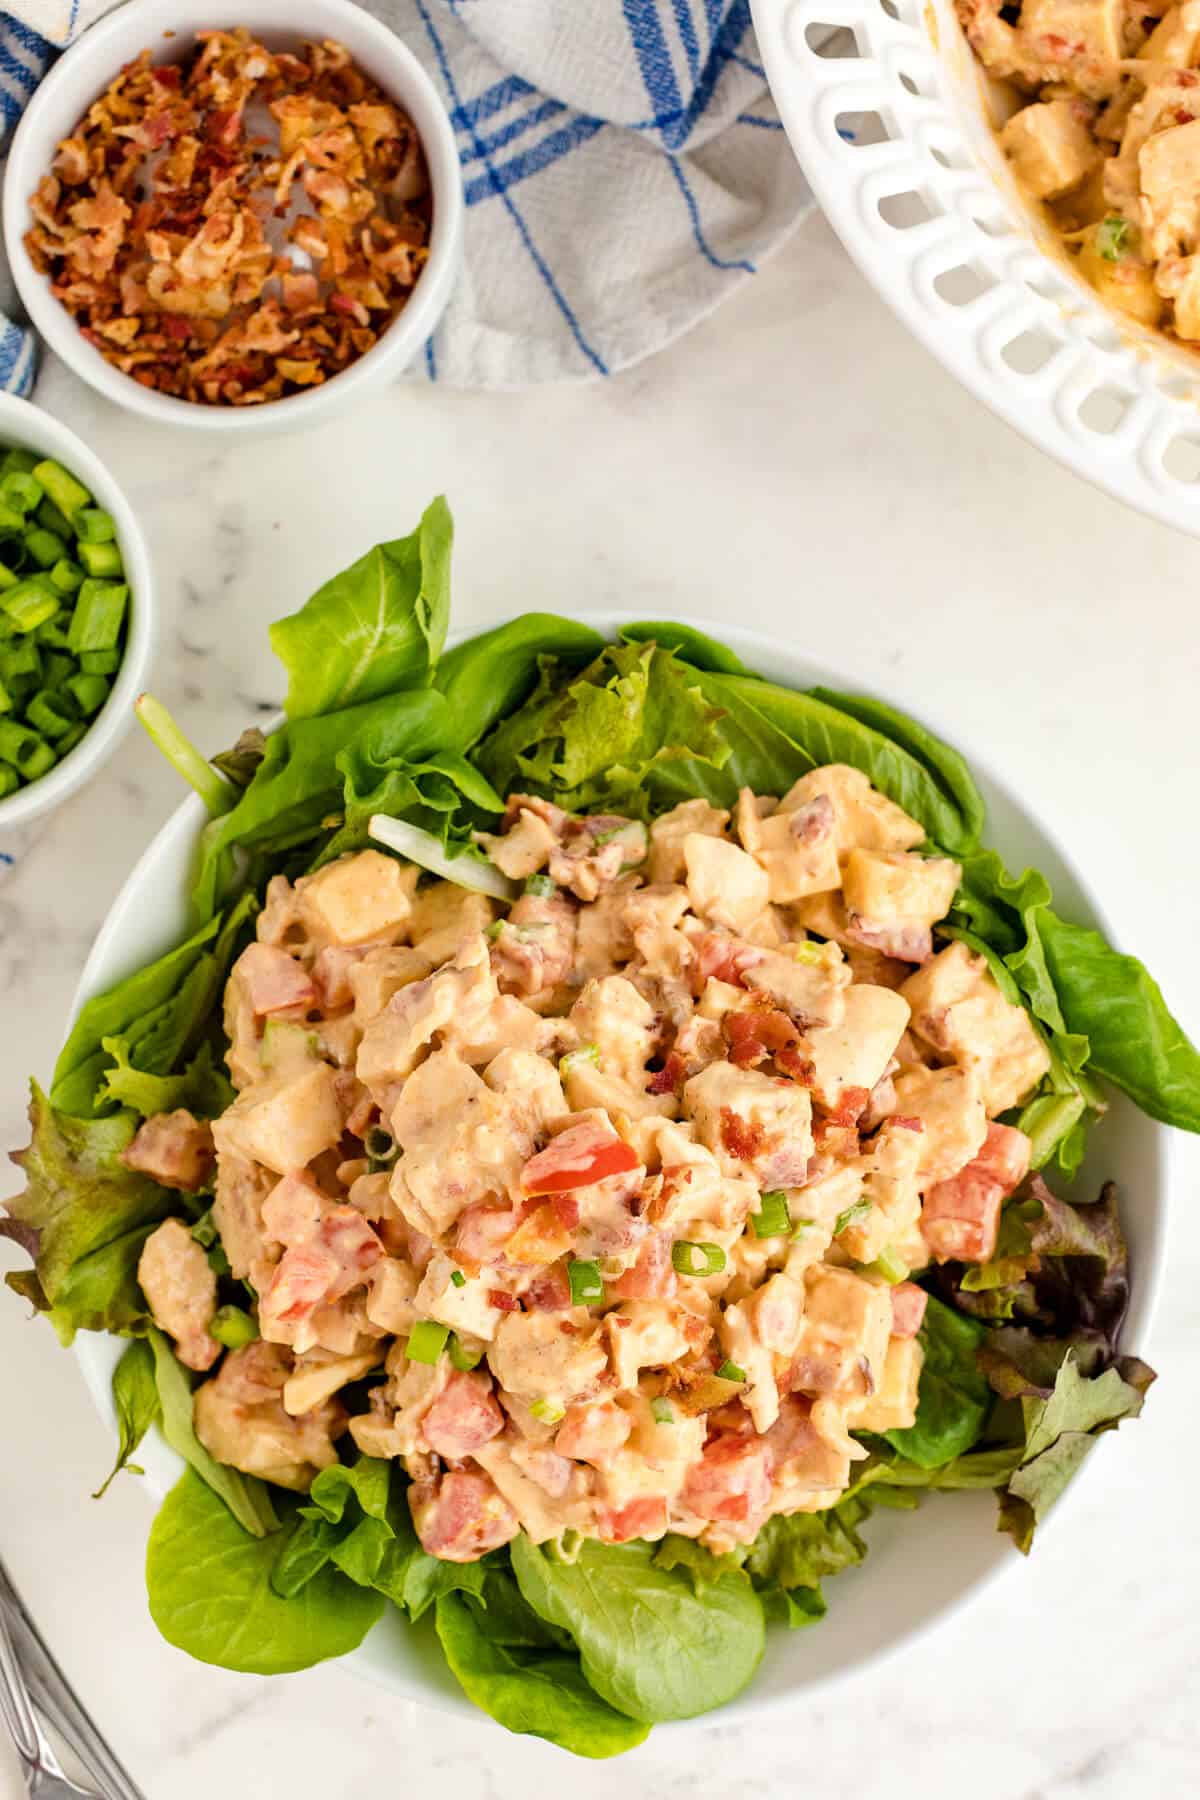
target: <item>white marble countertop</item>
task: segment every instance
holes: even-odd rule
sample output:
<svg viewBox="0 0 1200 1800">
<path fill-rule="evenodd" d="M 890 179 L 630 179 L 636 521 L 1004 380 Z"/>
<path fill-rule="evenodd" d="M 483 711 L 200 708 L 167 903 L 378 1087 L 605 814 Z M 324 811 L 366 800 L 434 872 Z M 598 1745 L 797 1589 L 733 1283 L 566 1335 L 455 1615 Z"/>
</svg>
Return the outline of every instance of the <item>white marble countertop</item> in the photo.
<svg viewBox="0 0 1200 1800">
<path fill-rule="evenodd" d="M 445 489 L 456 511 L 455 624 L 478 627 L 523 608 L 629 607 L 657 617 L 682 612 L 807 640 L 815 655 L 883 690 L 900 673 L 959 737 L 1005 768 L 1100 889 L 1125 946 L 1150 960 L 1191 1032 L 1200 1034 L 1200 966 L 1194 948 L 1200 845 L 1195 833 L 1198 546 L 1113 505 L 995 422 L 907 337 L 855 273 L 821 221 L 812 219 L 767 270 L 686 341 L 612 384 L 491 396 L 399 387 L 311 435 L 236 448 L 146 428 L 50 367 L 38 396 L 111 462 L 145 521 L 157 565 L 164 624 L 154 687 L 204 747 L 214 751 L 281 692 L 264 627 L 374 541 L 409 529 L 432 493 Z M 448 1800 L 507 1800 L 527 1783 L 567 1779 L 579 1800 L 810 1795 L 823 1800 L 1122 1800 L 1193 1785 L 1200 1740 L 1200 1543 L 1188 1523 L 1200 1469 L 1194 1421 L 1200 1350 L 1194 1329 L 1200 1258 L 1181 1229 L 1152 1355 L 1162 1378 L 1145 1417 L 1090 1476 L 1086 1501 L 1029 1565 L 932 1638 L 875 1673 L 759 1726 L 663 1736 L 616 1764 L 570 1763 L 546 1746 L 400 1704 L 334 1668 L 268 1682 L 198 1667 L 160 1642 L 145 1611 L 140 1567 L 150 1511 L 135 1478 L 122 1478 L 101 1505 L 88 1498 L 111 1455 L 73 1362 L 15 1301 L 0 1304 L 4 1405 L 0 1476 L 0 1548 L 71 1675 L 152 1800 L 206 1800 L 222 1792 L 264 1800 L 342 1800 L 436 1783 Z M 52 817 L 1 844 L 0 995 L 0 1146 L 23 1143 L 24 1078 L 49 1071 L 85 952 L 127 870 L 180 795 L 173 775 L 132 735 L 97 782 Z M 1180 1160 L 1179 1209 L 1190 1206 L 1200 1161 L 1189 1144 Z"/>
</svg>

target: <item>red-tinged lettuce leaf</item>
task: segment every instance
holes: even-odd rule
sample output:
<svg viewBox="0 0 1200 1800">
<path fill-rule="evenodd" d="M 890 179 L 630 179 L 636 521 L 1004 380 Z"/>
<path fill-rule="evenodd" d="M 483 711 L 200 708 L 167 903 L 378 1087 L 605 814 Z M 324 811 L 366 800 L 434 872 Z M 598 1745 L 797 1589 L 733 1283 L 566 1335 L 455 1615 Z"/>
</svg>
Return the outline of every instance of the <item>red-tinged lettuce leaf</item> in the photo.
<svg viewBox="0 0 1200 1800">
<path fill-rule="evenodd" d="M 6 1204 L 9 1220 L 0 1229 L 33 1250 L 34 1270 L 7 1275 L 7 1284 L 48 1315 L 65 1344 L 82 1328 L 131 1335 L 144 1333 L 151 1321 L 135 1275 L 141 1249 L 150 1231 L 171 1211 L 175 1197 L 146 1176 L 128 1169 L 120 1159 L 136 1132 L 137 1118 L 127 1111 L 92 1121 L 58 1113 L 35 1082 L 29 1111 L 33 1141 L 11 1158 L 25 1173 L 27 1189 Z"/>
</svg>

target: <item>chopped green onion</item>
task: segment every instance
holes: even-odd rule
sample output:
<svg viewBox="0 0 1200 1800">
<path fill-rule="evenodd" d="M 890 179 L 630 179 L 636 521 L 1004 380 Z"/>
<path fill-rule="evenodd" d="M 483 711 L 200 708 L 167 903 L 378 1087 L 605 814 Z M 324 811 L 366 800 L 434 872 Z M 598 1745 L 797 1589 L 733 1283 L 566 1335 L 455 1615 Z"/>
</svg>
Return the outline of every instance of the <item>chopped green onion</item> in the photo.
<svg viewBox="0 0 1200 1800">
<path fill-rule="evenodd" d="M 1120 261 L 1129 247 L 1131 228 L 1128 222 L 1118 215 L 1107 215 L 1097 226 L 1095 240 L 1097 252 L 1105 260 L 1112 262 Z"/>
<path fill-rule="evenodd" d="M 112 541 L 116 534 L 114 521 L 108 511 L 95 507 L 83 507 L 75 518 L 75 530 L 79 539 L 93 544 Z"/>
<path fill-rule="evenodd" d="M 255 1320 L 243 1309 L 234 1305 L 224 1305 L 218 1309 L 209 1326 L 210 1335 L 229 1350 L 241 1348 L 257 1340 L 260 1334 Z"/>
<path fill-rule="evenodd" d="M 460 1289 L 466 1286 L 467 1277 L 462 1270 L 457 1268 L 452 1271 L 450 1278 L 453 1286 Z"/>
<path fill-rule="evenodd" d="M 652 1415 L 658 1424 L 673 1424 L 676 1420 L 675 1412 L 670 1400 L 664 1397 L 655 1397 L 650 1402 Z"/>
<path fill-rule="evenodd" d="M 196 1242 L 206 1249 L 212 1246 L 217 1240 L 217 1229 L 211 1207 L 196 1222 L 191 1228 L 191 1235 Z"/>
<path fill-rule="evenodd" d="M 400 1153 L 400 1149 L 391 1132 L 378 1124 L 368 1128 L 364 1136 L 364 1146 L 368 1159 L 369 1171 L 374 1174 L 392 1168 Z"/>
<path fill-rule="evenodd" d="M 14 721 L 2 720 L 0 724 L 0 760 L 11 765 L 28 780 L 36 779 L 33 769 L 42 774 L 54 763 L 55 755 L 36 732 Z M 49 761 L 45 760 L 44 752 L 49 752 Z"/>
<path fill-rule="evenodd" d="M 565 1416 L 565 1408 L 560 1402 L 546 1398 L 542 1398 L 533 1402 L 530 1406 L 530 1414 L 543 1423 L 550 1425 L 558 1423 Z"/>
<path fill-rule="evenodd" d="M 54 766 L 58 759 L 58 751 L 43 739 L 39 739 L 35 748 L 23 765 L 21 771 L 27 781 L 31 782 L 41 778 Z"/>
<path fill-rule="evenodd" d="M 0 590 L 8 589 L 18 584 L 20 577 L 5 564 L 0 563 Z"/>
<path fill-rule="evenodd" d="M 89 728 L 88 722 L 82 721 L 73 726 L 58 742 L 57 747 L 60 759 L 68 754 L 86 735 Z"/>
<path fill-rule="evenodd" d="M 747 1378 L 745 1370 L 727 1358 L 717 1370 L 716 1375 L 720 1379 L 744 1384 Z"/>
<path fill-rule="evenodd" d="M 65 539 L 55 533 L 40 526 L 25 533 L 25 545 L 29 554 L 41 569 L 49 569 L 60 560 L 66 557 L 68 547 Z"/>
<path fill-rule="evenodd" d="M 702 1243 L 686 1240 L 677 1240 L 672 1246 L 672 1263 L 676 1272 L 686 1276 L 705 1277 L 720 1273 L 725 1269 L 727 1261 L 725 1250 L 709 1242 Z"/>
<path fill-rule="evenodd" d="M 786 1195 L 780 1190 L 762 1192 L 760 1210 L 749 1217 L 756 1237 L 761 1239 L 782 1235 L 790 1230 L 791 1222 Z"/>
<path fill-rule="evenodd" d="M 5 798 L 19 787 L 20 781 L 15 770 L 5 764 L 0 764 L 0 798 Z"/>
<path fill-rule="evenodd" d="M 65 685 L 67 690 L 74 698 L 83 714 L 88 717 L 100 710 L 108 696 L 110 685 L 104 676 L 80 673 L 68 679 Z"/>
<path fill-rule="evenodd" d="M 25 709 L 25 716 L 30 726 L 40 731 L 49 739 L 56 740 L 66 735 L 76 722 L 75 714 L 66 712 L 59 697 L 44 689 L 36 693 Z"/>
<path fill-rule="evenodd" d="M 27 633 L 44 626 L 59 612 L 59 597 L 37 578 L 30 578 L 20 582 L 16 587 L 6 592 L 0 606 L 19 632 Z"/>
<path fill-rule="evenodd" d="M 38 506 L 36 516 L 38 523 L 65 540 L 75 535 L 70 522 L 62 512 L 48 496 L 44 496 Z"/>
<path fill-rule="evenodd" d="M 84 578 L 84 572 L 77 564 L 65 557 L 59 559 L 49 571 L 49 580 L 54 589 L 66 598 L 78 592 Z"/>
<path fill-rule="evenodd" d="M 88 576 L 81 585 L 69 629 L 69 648 L 77 655 L 87 651 L 112 650 L 118 643 L 129 593 L 127 585 L 119 582 L 103 581 Z"/>
<path fill-rule="evenodd" d="M 57 615 L 37 628 L 37 642 L 51 649 L 66 652 L 70 649 L 67 631 L 63 628 L 62 615 Z"/>
<path fill-rule="evenodd" d="M 23 515 L 35 511 L 42 499 L 44 490 L 39 482 L 30 473 L 14 470 L 0 478 L 0 503 Z"/>
<path fill-rule="evenodd" d="M 0 532 L 9 533 L 18 533 L 24 529 L 24 519 L 23 514 L 0 501 Z"/>
<path fill-rule="evenodd" d="M 890 1249 L 883 1249 L 872 1264 L 867 1265 L 868 1269 L 879 1276 L 890 1285 L 896 1285 L 907 1280 L 909 1275 L 909 1267 Z"/>
<path fill-rule="evenodd" d="M 96 578 L 113 578 L 123 573 L 123 563 L 119 547 L 114 543 L 91 543 L 81 540 L 76 545 L 77 558 L 90 576 Z"/>
<path fill-rule="evenodd" d="M 449 1356 L 452 1366 L 460 1372 L 468 1372 L 477 1366 L 483 1355 L 483 1347 L 473 1351 L 468 1349 L 457 1334 L 452 1334 L 449 1344 Z"/>
<path fill-rule="evenodd" d="M 837 1216 L 834 1227 L 834 1237 L 838 1236 L 849 1227 L 858 1223 L 871 1212 L 873 1204 L 871 1200 L 864 1197 L 847 1208 Z"/>
<path fill-rule="evenodd" d="M 19 447 L 13 447 L 6 451 L 0 463 L 0 476 L 6 475 L 14 470 L 32 474 L 39 461 L 38 455 Z"/>
<path fill-rule="evenodd" d="M 32 676 L 38 681 L 42 680 L 43 662 L 37 643 L 31 637 L 22 637 L 0 651 L 0 670 L 7 680 L 25 676 Z M 47 680 L 46 685 L 54 685 Z"/>
<path fill-rule="evenodd" d="M 181 731 L 165 707 L 149 694 L 142 694 L 134 705 L 134 712 L 156 746 L 177 771 L 199 794 L 210 814 L 215 818 L 230 810 L 239 798 L 238 790 L 213 770 Z"/>
<path fill-rule="evenodd" d="M 589 1042 L 562 1056 L 559 1061 L 559 1075 L 564 1078 L 577 1069 L 586 1064 L 598 1066 L 600 1061 L 599 1045 Z"/>
<path fill-rule="evenodd" d="M 0 680 L 0 713 L 4 713 L 13 710 L 14 700 L 12 696 L 5 687 L 1 678 Z"/>
<path fill-rule="evenodd" d="M 230 1277 L 232 1272 L 228 1257 L 221 1243 L 216 1242 L 207 1251 L 207 1260 L 211 1269 L 219 1277 Z"/>
<path fill-rule="evenodd" d="M 93 496 L 61 465 L 50 458 L 36 464 L 33 473 L 52 500 L 69 519 L 73 519 L 76 513 L 91 502 Z"/>
<path fill-rule="evenodd" d="M 440 1359 L 450 1335 L 449 1326 L 430 1320 L 421 1320 L 413 1326 L 405 1349 L 409 1361 L 432 1365 Z"/>
<path fill-rule="evenodd" d="M 811 1218 L 803 1217 L 793 1221 L 790 1237 L 793 1242 L 805 1236 L 809 1232 L 819 1229 L 817 1221 Z"/>
<path fill-rule="evenodd" d="M 118 650 L 85 652 L 79 658 L 80 668 L 84 674 L 112 675 L 120 667 L 121 655 Z"/>
<path fill-rule="evenodd" d="M 568 1262 L 568 1273 L 572 1302 L 576 1305 L 586 1305 L 601 1302 L 604 1297 L 604 1284 L 598 1263 L 590 1260 L 573 1259 Z"/>
<path fill-rule="evenodd" d="M 525 883 L 524 892 L 535 897 L 552 897 L 557 891 L 557 885 L 548 874 L 539 872 L 528 877 Z"/>
</svg>

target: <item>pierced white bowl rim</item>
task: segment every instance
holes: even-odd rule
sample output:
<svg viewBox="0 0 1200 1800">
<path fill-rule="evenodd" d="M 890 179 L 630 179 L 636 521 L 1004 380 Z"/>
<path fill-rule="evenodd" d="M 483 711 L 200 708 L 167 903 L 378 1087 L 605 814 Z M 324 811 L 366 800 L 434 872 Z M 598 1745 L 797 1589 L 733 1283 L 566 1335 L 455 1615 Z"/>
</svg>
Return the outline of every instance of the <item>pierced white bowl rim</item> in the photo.
<svg viewBox="0 0 1200 1800">
<path fill-rule="evenodd" d="M 433 190 L 430 254 L 408 300 L 369 351 L 318 387 L 253 407 L 210 406 L 150 390 L 108 363 L 82 335 L 77 322 L 51 293 L 47 278 L 36 270 L 22 241 L 31 221 L 29 202 L 40 178 L 49 172 L 51 152 L 126 61 L 143 49 L 151 49 L 156 61 L 173 61 L 187 36 L 220 23 L 228 9 L 202 0 L 128 0 L 84 32 L 57 61 L 29 101 L 9 147 L 3 192 L 5 249 L 21 301 L 42 338 L 77 374 L 110 401 L 156 422 L 215 433 L 268 434 L 298 430 L 335 413 L 397 376 L 437 326 L 459 270 L 464 210 L 463 183 L 453 126 L 433 81 L 411 50 L 380 19 L 348 0 L 238 0 L 227 26 L 242 25 L 268 38 L 298 40 L 308 35 L 336 38 L 410 116 L 421 140 Z"/>
<path fill-rule="evenodd" d="M 877 1665 L 936 1630 L 1007 1572 L 1029 1564 L 995 1529 L 992 1494 L 929 1496 L 918 1514 L 877 1513 L 870 1523 L 871 1551 L 863 1567 L 839 1574 L 829 1593 L 829 1616 L 815 1631 L 769 1633 L 765 1663 L 747 1690 L 716 1712 L 655 1729 L 656 1733 L 731 1724 L 802 1702 Z M 969 1530 L 975 1555 L 990 1542 L 987 1566 L 923 1617 L 841 1666 L 814 1669 L 801 1680 L 768 1694 L 757 1687 L 768 1665 L 803 1661 L 809 1644 L 818 1663 L 823 1632 L 829 1634 L 851 1589 L 882 1575 L 879 1536 L 900 1526 L 916 1534 L 922 1515 L 939 1519 L 939 1546 L 955 1521 Z M 1173 1134 L 1116 1096 L 1112 1116 L 1094 1127 L 1080 1191 L 1095 1189 L 1100 1165 L 1108 1166 L 1125 1146 L 1111 1136 L 1121 1125 L 1141 1141 L 1145 1167 L 1138 1184 L 1123 1184 L 1138 1204 L 1127 1224 L 1151 1241 L 1133 1256 L 1134 1275 L 1125 1346 L 1147 1356 L 1165 1269 L 1167 1206 L 1174 1170 Z M 143 889 L 165 879 L 157 865 L 171 849 L 189 855 L 208 816 L 195 794 L 186 797 L 134 865 L 91 949 L 72 1003 L 71 1024 L 85 1001 L 137 967 L 120 948 L 144 915 Z M 343 1660 L 355 1671 L 407 1699 L 479 1719 L 480 1714 L 459 1690 L 442 1661 L 430 1660 L 428 1619 L 416 1627 L 386 1615 L 359 1649 Z M 1034 853 L 1066 911 L 1112 936 L 1111 927 L 1079 871 L 1024 803 L 973 749 L 964 754 L 985 795 L 992 825 L 999 807 L 1006 834 L 1014 818 L 1035 844 Z M 844 692 L 871 693 L 871 689 L 853 676 L 749 629 L 682 615 L 677 621 L 726 643 L 755 671 L 797 689 L 820 683 Z M 76 1339 L 75 1352 L 97 1410 L 116 1432 L 110 1380 L 123 1340 L 85 1332 Z M 1119 1440 L 1124 1454 L 1138 1454 L 1127 1434 L 1107 1434 L 1039 1532 L 1039 1541 L 1061 1532 L 1101 1457 Z M 139 1450 L 149 1493 L 160 1499 L 177 1478 L 183 1463 L 159 1440 Z M 954 743 L 957 735 L 941 723 L 914 681 L 890 679 L 886 700 L 914 711 L 930 729 Z M 644 623 L 644 615 L 617 609 L 583 611 L 573 616 L 611 641 L 624 626 Z M 447 649 L 490 627 L 485 621 L 451 634 Z M 165 874 L 181 901 L 187 890 L 177 862 Z M 913 1534 L 905 1540 L 900 1579 L 904 1579 L 915 1545 Z M 143 962 L 171 946 L 165 941 L 139 953 Z M 188 926 L 184 916 L 170 942 L 180 941 Z M 972 1505 L 974 1526 L 965 1517 Z"/>
<path fill-rule="evenodd" d="M 947 0 L 751 0 L 760 49 L 780 115 L 818 202 L 856 263 L 886 303 L 951 373 L 1028 440 L 1118 499 L 1163 522 L 1200 536 L 1200 356 L 1111 311 L 1057 251 L 1048 254 L 985 118 L 982 75 Z M 879 202 L 916 195 L 931 217 L 907 226 L 887 222 Z M 881 121 L 887 140 L 856 144 L 838 124 L 847 114 L 873 115 Z M 940 293 L 935 283 L 965 267 L 982 289 L 960 304 Z M 831 26 L 854 34 L 857 55 L 821 55 L 807 37 L 830 36 Z M 1019 361 L 1045 350 L 1044 361 L 1025 372 L 1004 356 L 1024 344 Z M 1186 479 L 1167 465 L 1175 455 L 1187 462 Z"/>
<path fill-rule="evenodd" d="M 130 504 L 112 472 L 71 429 L 31 402 L 0 393 L 0 450 L 20 446 L 56 458 L 83 482 L 99 504 L 113 516 L 130 590 L 124 657 L 105 703 L 78 744 L 46 775 L 0 800 L 0 833 L 32 820 L 66 800 L 101 767 L 133 720 L 133 704 L 144 683 L 154 648 L 156 620 L 152 567 L 146 541 Z"/>
</svg>

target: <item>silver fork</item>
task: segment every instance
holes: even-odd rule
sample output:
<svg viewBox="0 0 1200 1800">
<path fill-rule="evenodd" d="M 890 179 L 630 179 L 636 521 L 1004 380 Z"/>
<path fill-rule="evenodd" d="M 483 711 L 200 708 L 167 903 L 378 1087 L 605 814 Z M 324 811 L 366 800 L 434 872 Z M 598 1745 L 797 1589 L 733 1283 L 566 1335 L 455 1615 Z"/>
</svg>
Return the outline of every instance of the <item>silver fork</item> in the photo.
<svg viewBox="0 0 1200 1800">
<path fill-rule="evenodd" d="M 8 1729 L 22 1763 L 29 1800 L 146 1800 L 102 1737 L 47 1648 L 0 1561 L 0 1715 Z M 99 1786 L 82 1787 L 63 1772 L 43 1727 L 42 1717 L 53 1724 Z"/>
</svg>

